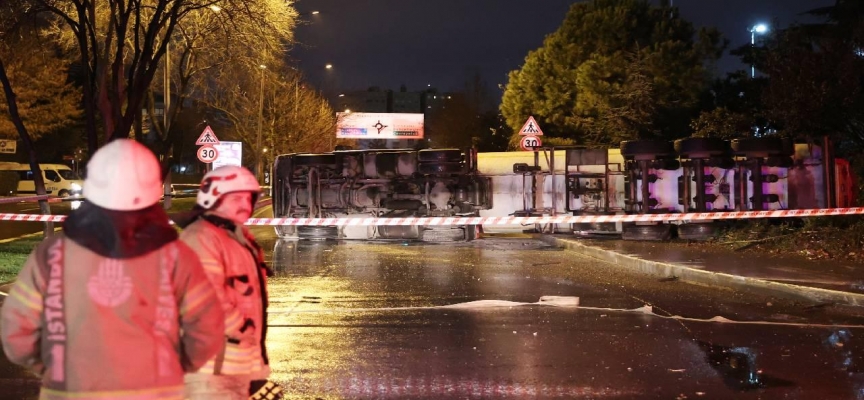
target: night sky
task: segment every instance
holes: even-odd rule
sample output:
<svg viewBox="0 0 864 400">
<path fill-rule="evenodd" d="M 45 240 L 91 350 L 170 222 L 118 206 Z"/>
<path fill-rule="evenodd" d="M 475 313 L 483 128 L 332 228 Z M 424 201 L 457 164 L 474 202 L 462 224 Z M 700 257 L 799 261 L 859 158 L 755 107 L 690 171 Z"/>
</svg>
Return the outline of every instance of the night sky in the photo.
<svg viewBox="0 0 864 400">
<path fill-rule="evenodd" d="M 410 90 L 425 89 L 429 84 L 443 91 L 458 90 L 474 71 L 479 71 L 492 88 L 505 83 L 507 71 L 519 68 L 528 52 L 540 46 L 544 37 L 559 26 L 574 0 L 301 0 L 295 4 L 306 23 L 298 28 L 296 36 L 299 43 L 291 53 L 292 62 L 297 64 L 314 84 L 331 93 L 349 90 L 362 90 L 372 86 L 397 90 L 402 83 Z M 756 23 L 777 21 L 782 28 L 793 22 L 807 20 L 800 13 L 809 9 L 833 4 L 835 0 L 673 0 L 683 17 L 700 26 L 715 26 L 731 41 L 730 49 L 745 44 L 751 39 L 747 28 Z M 717 64 L 718 74 L 745 68 L 736 58 L 728 55 Z M 332 63 L 333 69 L 325 70 L 326 63 Z M 311 11 L 321 11 L 316 16 Z"/>
</svg>

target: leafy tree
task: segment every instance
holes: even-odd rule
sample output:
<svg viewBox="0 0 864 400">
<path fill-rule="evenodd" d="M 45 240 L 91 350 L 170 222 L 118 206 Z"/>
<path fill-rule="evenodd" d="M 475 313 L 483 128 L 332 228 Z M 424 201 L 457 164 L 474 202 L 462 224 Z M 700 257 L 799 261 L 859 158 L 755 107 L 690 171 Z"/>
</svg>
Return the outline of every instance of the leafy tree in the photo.
<svg viewBox="0 0 864 400">
<path fill-rule="evenodd" d="M 200 101 L 200 95 L 213 86 L 230 86 L 236 83 L 232 80 L 213 80 L 210 72 L 224 69 L 228 65 L 247 67 L 263 65 L 280 66 L 286 52 L 286 45 L 293 41 L 293 32 L 297 15 L 290 2 L 261 0 L 242 3 L 233 2 L 219 3 L 220 6 L 188 14 L 178 21 L 177 29 L 168 51 L 171 62 L 163 64 L 159 70 L 163 75 L 168 64 L 171 89 L 166 91 L 166 82 L 151 86 L 149 96 L 154 100 L 154 88 L 171 94 L 172 105 L 169 110 L 167 130 L 163 119 L 156 116 L 153 107 L 155 101 L 148 102 L 147 114 L 158 136 L 158 142 L 153 145 L 162 154 L 173 148 L 175 157 L 179 157 L 178 150 L 183 147 L 182 134 L 172 123 L 182 111 L 190 98 Z"/>
<path fill-rule="evenodd" d="M 611 144 L 623 139 L 655 137 L 679 137 L 688 134 L 687 123 L 707 82 L 709 69 L 706 63 L 718 59 L 725 45 L 715 29 L 696 30 L 691 23 L 679 17 L 677 9 L 666 6 L 655 7 L 643 0 L 595 0 L 573 4 L 559 29 L 547 36 L 542 47 L 529 53 L 521 70 L 512 71 L 502 100 L 501 111 L 511 128 L 518 129 L 528 115 L 534 115 L 549 137 L 560 137 L 584 144 Z"/>
<path fill-rule="evenodd" d="M 487 111 L 480 116 L 480 125 L 482 128 L 474 141 L 478 151 L 483 152 L 491 152 L 506 151 L 508 148 L 509 140 L 513 135 L 512 129 L 507 125 L 505 120 L 499 112 L 495 111 Z"/>
<path fill-rule="evenodd" d="M 701 113 L 699 117 L 690 124 L 693 129 L 693 137 L 711 137 L 725 139 L 733 139 L 751 136 L 752 119 L 746 114 L 732 111 L 724 107 L 720 107 L 713 110 Z"/>
<path fill-rule="evenodd" d="M 55 49 L 41 37 L 29 36 L 16 40 L 4 40 L 0 45 L 0 57 L 8 61 L 5 66 L 9 81 L 16 89 L 17 107 L 23 123 L 27 127 L 32 139 L 36 140 L 45 135 L 75 123 L 82 114 L 79 107 L 80 93 L 67 80 L 66 68 L 63 60 L 54 53 Z M 9 109 L 5 103 L 0 105 L 0 131 L 0 138 L 17 138 L 18 133 L 8 113 Z"/>
<path fill-rule="evenodd" d="M 769 43 L 764 70 L 770 77 L 762 99 L 768 117 L 778 122 L 788 134 L 803 140 L 815 140 L 826 135 L 858 154 L 864 147 L 864 54 L 861 50 L 864 46 L 864 8 L 857 1 L 838 1 L 834 7 L 816 10 L 816 14 L 829 16 L 828 20 L 821 24 L 794 26 L 777 34 Z"/>
<path fill-rule="evenodd" d="M 702 106 L 703 110 L 699 117 L 692 121 L 693 137 L 717 137 L 727 139 L 758 136 L 770 134 L 776 130 L 776 126 L 765 115 L 765 111 L 761 101 L 764 88 L 768 82 L 768 78 L 758 78 L 752 79 L 747 71 L 741 71 L 727 74 L 726 78 L 715 80 L 705 93 Z"/>
</svg>

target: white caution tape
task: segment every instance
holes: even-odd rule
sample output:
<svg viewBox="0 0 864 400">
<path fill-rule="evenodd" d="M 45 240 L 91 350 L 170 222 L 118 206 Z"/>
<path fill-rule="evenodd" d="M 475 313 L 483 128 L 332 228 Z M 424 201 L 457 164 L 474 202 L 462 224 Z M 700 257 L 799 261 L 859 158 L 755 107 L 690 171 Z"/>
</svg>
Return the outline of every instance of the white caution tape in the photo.
<svg viewBox="0 0 864 400">
<path fill-rule="evenodd" d="M 791 218 L 860 215 L 864 214 L 864 207 L 844 208 L 796 210 L 751 211 L 739 212 L 735 211 L 725 212 L 660 214 L 577 216 L 507 217 L 437 217 L 379 218 L 253 218 L 247 220 L 246 225 L 261 226 L 442 226 L 465 225 L 519 225 L 587 223 L 630 222 L 655 222 L 725 220 L 779 218 Z M 39 222 L 48 221 L 59 222 L 65 219 L 65 216 L 47 216 L 36 214 L 20 214 L 0 213 L 0 221 L 16 221 Z"/>
</svg>

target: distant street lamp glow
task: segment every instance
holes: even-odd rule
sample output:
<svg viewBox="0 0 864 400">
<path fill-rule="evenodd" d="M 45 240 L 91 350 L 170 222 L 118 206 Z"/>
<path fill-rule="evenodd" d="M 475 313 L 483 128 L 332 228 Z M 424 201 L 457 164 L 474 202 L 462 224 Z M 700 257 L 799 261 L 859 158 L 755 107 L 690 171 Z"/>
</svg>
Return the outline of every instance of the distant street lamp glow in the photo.
<svg viewBox="0 0 864 400">
<path fill-rule="evenodd" d="M 328 69 L 332 69 L 333 67 L 333 65 L 328 63 L 328 64 L 325 65 L 325 68 Z"/>
<path fill-rule="evenodd" d="M 767 25 L 760 23 L 749 28 L 751 35 L 751 49 L 755 48 L 755 37 L 757 33 L 761 35 L 767 33 L 769 29 Z M 751 65 L 751 78 L 755 78 L 755 61 Z"/>
<path fill-rule="evenodd" d="M 321 12 L 317 11 L 312 11 L 311 14 L 313 15 L 317 15 Z"/>
</svg>

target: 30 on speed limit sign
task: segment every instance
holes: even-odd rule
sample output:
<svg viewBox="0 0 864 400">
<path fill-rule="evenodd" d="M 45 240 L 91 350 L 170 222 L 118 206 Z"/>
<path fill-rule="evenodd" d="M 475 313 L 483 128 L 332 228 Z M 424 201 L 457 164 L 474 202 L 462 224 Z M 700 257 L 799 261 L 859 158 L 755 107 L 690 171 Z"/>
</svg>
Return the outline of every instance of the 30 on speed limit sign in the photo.
<svg viewBox="0 0 864 400">
<path fill-rule="evenodd" d="M 211 163 L 217 159 L 219 154 L 217 149 L 215 147 L 207 145 L 208 146 L 203 146 L 198 149 L 197 154 L 199 160 L 204 163 Z"/>
<path fill-rule="evenodd" d="M 520 142 L 520 147 L 524 150 L 528 151 L 532 151 L 536 148 L 542 146 L 542 142 L 540 138 L 536 136 L 523 136 Z"/>
</svg>

